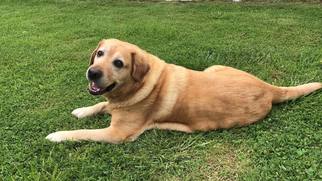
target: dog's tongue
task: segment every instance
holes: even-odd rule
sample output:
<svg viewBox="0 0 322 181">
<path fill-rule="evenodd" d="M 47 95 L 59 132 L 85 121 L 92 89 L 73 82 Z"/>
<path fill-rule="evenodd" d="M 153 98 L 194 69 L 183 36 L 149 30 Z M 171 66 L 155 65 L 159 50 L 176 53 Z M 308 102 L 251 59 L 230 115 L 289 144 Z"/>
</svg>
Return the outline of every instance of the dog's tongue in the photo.
<svg viewBox="0 0 322 181">
<path fill-rule="evenodd" d="M 97 92 L 101 91 L 101 89 L 93 82 L 92 81 L 91 86 L 92 91 Z"/>
</svg>

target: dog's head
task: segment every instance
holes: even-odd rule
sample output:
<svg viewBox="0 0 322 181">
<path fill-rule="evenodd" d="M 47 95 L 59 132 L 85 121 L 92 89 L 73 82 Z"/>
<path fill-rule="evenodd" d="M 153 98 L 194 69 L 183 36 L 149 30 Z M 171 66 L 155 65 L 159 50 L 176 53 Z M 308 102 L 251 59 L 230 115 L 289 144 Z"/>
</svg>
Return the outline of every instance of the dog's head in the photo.
<svg viewBox="0 0 322 181">
<path fill-rule="evenodd" d="M 99 44 L 97 48 L 92 53 L 90 61 L 90 65 L 87 71 L 86 75 L 89 82 L 89 92 L 93 95 L 107 95 L 118 91 L 127 84 L 132 85 L 142 82 L 145 76 L 148 72 L 150 68 L 144 57 L 144 53 L 139 48 L 134 45 L 114 39 L 109 39 L 107 40 L 102 40 Z"/>
</svg>

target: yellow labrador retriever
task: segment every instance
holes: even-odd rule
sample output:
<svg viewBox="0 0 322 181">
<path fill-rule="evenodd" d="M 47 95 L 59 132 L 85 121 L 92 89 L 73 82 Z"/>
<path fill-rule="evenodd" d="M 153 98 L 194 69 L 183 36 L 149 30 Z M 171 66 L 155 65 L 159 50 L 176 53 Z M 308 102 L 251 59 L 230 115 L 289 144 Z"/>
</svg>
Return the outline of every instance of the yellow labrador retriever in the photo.
<svg viewBox="0 0 322 181">
<path fill-rule="evenodd" d="M 245 72 L 229 67 L 217 65 L 209 67 L 203 71 L 196 71 L 172 64 L 168 64 L 162 60 L 132 44 L 114 39 L 102 40 L 92 54 L 89 67 L 87 71 L 87 78 L 89 82 L 89 92 L 94 95 L 103 95 L 107 101 L 92 106 L 75 109 L 72 114 L 79 118 L 90 116 L 100 113 L 108 113 L 112 115 L 110 127 L 102 129 L 88 129 L 68 131 L 61 131 L 49 134 L 46 138 L 51 141 L 58 142 L 69 140 L 77 141 L 84 140 L 101 141 L 111 143 L 120 143 L 126 141 L 133 141 L 146 130 L 155 128 L 182 131 L 190 133 L 196 131 L 204 131 L 248 125 L 264 118 L 270 111 L 273 104 L 300 97 L 322 88 L 322 83 L 313 83 L 292 87 L 279 87 L 271 85 Z"/>
</svg>

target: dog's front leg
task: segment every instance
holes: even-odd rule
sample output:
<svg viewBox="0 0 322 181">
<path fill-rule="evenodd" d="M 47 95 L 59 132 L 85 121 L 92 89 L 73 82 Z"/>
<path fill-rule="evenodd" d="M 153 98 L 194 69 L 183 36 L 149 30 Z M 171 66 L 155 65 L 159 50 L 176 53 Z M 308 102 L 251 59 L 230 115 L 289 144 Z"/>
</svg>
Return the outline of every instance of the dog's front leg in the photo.
<svg viewBox="0 0 322 181">
<path fill-rule="evenodd" d="M 124 142 L 128 138 L 128 134 L 125 132 L 111 126 L 110 127 L 102 129 L 86 129 L 67 131 L 60 131 L 49 134 L 46 138 L 47 139 L 53 142 L 70 141 L 79 141 L 83 140 L 92 141 L 99 141 L 103 142 L 114 143 L 115 144 Z"/>
<path fill-rule="evenodd" d="M 78 108 L 72 111 L 72 114 L 78 118 L 82 118 L 94 115 L 99 113 L 103 113 L 108 112 L 108 102 L 102 102 L 95 105 L 87 107 Z"/>
</svg>

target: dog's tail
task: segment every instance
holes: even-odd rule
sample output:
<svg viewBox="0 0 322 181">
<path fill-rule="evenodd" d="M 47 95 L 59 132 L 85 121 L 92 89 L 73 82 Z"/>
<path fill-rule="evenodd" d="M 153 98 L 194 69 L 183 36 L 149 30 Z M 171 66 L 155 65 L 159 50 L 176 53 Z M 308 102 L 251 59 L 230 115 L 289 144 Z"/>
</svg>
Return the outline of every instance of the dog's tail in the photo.
<svg viewBox="0 0 322 181">
<path fill-rule="evenodd" d="M 302 85 L 291 87 L 279 87 L 273 86 L 273 103 L 278 103 L 283 102 L 289 100 L 295 99 L 299 97 L 307 95 L 313 92 L 322 88 L 322 83 L 314 82 L 316 83 L 310 83 Z"/>
</svg>

